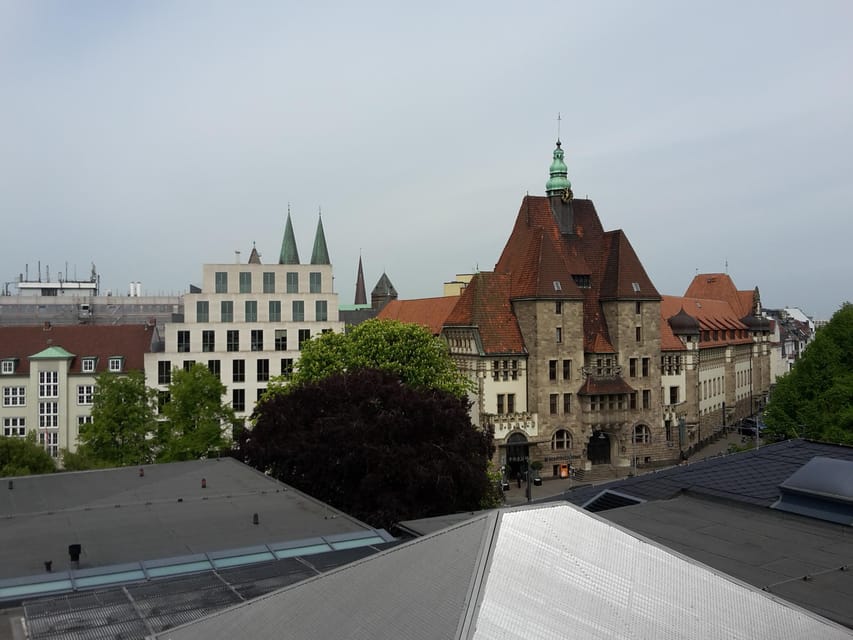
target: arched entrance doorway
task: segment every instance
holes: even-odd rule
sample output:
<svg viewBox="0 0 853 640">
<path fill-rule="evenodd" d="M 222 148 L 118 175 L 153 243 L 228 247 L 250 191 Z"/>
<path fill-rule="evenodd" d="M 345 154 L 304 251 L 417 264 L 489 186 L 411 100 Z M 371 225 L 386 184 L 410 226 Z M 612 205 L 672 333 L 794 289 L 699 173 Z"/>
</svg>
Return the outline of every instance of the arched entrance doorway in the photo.
<svg viewBox="0 0 853 640">
<path fill-rule="evenodd" d="M 512 479 L 517 477 L 519 473 L 525 473 L 527 470 L 527 466 L 529 458 L 529 448 L 527 439 L 525 435 L 521 433 L 515 433 L 510 435 L 506 442 L 507 454 L 507 476 Z"/>
<path fill-rule="evenodd" d="M 611 464 L 611 442 L 609 436 L 605 433 L 601 431 L 595 431 L 590 438 L 587 447 L 587 457 L 592 465 L 607 464 Z"/>
</svg>

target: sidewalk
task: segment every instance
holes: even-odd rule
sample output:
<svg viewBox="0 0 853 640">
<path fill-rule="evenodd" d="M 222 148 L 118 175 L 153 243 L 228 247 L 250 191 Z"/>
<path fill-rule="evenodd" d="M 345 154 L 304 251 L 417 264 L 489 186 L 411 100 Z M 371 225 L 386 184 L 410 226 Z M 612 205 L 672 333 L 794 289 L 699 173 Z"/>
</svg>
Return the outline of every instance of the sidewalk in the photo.
<svg viewBox="0 0 853 640">
<path fill-rule="evenodd" d="M 532 500 L 536 501 L 546 498 L 561 495 L 573 487 L 582 485 L 584 486 L 610 483 L 619 480 L 613 479 L 608 479 L 590 482 L 579 482 L 573 479 L 543 477 L 542 486 L 532 486 Z M 688 464 L 728 454 L 730 445 L 734 444 L 742 448 L 747 444 L 754 446 L 754 441 L 742 442 L 741 436 L 735 431 L 706 446 L 689 457 Z M 518 488 L 517 481 L 513 480 L 510 484 L 510 489 L 504 492 L 505 506 L 515 506 L 527 503 L 526 485 L 523 481 L 520 489 Z M 669 467 L 637 468 L 637 475 L 659 471 Z"/>
</svg>

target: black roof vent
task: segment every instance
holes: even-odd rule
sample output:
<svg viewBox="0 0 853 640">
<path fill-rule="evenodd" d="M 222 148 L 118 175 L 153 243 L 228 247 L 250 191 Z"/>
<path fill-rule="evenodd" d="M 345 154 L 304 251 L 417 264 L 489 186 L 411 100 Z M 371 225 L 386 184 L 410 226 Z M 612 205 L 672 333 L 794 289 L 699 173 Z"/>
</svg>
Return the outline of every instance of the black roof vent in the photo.
<svg viewBox="0 0 853 640">
<path fill-rule="evenodd" d="M 771 508 L 853 527 L 853 461 L 816 456 L 800 468 L 779 486 L 781 495 Z"/>
<path fill-rule="evenodd" d="M 639 504 L 646 502 L 646 500 L 615 491 L 611 490 L 604 490 L 580 506 L 588 511 L 593 512 L 597 512 Z"/>
</svg>

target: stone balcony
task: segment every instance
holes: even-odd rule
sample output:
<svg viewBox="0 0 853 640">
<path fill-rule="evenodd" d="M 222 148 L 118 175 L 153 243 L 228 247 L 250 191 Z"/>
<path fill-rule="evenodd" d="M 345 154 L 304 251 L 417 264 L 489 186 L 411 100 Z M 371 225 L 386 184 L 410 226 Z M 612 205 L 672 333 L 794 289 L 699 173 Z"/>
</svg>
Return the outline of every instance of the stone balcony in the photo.
<svg viewBox="0 0 853 640">
<path fill-rule="evenodd" d="M 495 439 L 498 440 L 505 439 L 509 434 L 517 431 L 521 431 L 529 438 L 534 438 L 538 437 L 538 426 L 536 415 L 526 412 L 521 413 L 499 414 L 483 414 L 483 423 L 492 427 Z"/>
</svg>

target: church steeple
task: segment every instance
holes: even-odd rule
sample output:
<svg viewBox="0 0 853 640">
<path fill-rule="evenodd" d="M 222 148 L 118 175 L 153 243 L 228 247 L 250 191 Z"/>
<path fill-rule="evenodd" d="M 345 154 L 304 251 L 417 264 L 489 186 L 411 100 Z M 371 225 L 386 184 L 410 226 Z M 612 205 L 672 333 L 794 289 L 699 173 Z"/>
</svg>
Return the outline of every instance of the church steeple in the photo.
<svg viewBox="0 0 853 640">
<path fill-rule="evenodd" d="M 329 265 L 330 261 L 327 248 L 321 216 L 319 216 L 312 253 L 311 264 L 318 265 Z"/>
<path fill-rule="evenodd" d="M 300 264 L 299 257 L 291 220 L 290 208 L 288 205 L 288 212 L 285 231 L 280 252 L 279 264 Z"/>
<path fill-rule="evenodd" d="M 367 304 L 365 284 L 361 256 L 359 256 L 358 268 L 354 304 L 357 305 L 365 305 Z"/>
<path fill-rule="evenodd" d="M 556 147 L 553 153 L 553 160 L 550 169 L 550 177 L 546 184 L 546 194 L 550 196 L 553 195 L 571 195 L 571 184 L 567 177 L 567 167 L 564 161 L 564 152 L 561 147 L 561 141 L 558 139 L 556 143 Z"/>
</svg>

